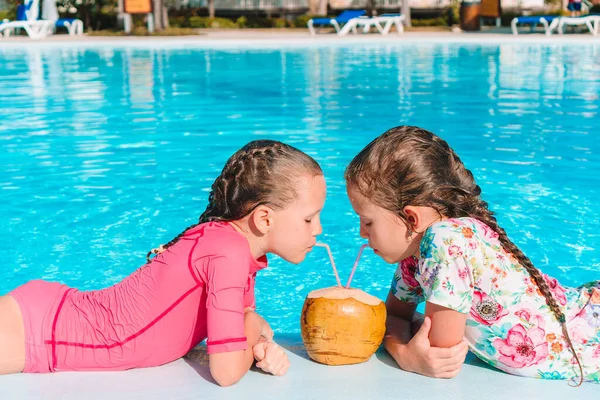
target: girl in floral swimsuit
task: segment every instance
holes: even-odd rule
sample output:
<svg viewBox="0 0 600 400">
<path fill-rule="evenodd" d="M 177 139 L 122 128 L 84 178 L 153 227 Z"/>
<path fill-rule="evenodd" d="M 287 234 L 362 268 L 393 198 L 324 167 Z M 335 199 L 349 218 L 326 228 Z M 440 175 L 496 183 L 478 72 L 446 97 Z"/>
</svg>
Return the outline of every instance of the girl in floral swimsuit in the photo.
<svg viewBox="0 0 600 400">
<path fill-rule="evenodd" d="M 392 129 L 373 141 L 355 157 L 346 170 L 347 190 L 354 209 L 360 217 L 360 230 L 376 253 L 389 263 L 399 263 L 386 304 L 388 309 L 388 332 L 384 345 L 402 369 L 434 377 L 450 378 L 459 372 L 468 348 L 485 362 L 508 373 L 537 378 L 600 382 L 600 281 L 588 283 L 578 288 L 568 288 L 536 269 L 532 263 L 508 237 L 480 196 L 481 190 L 472 175 L 445 141 L 423 129 L 403 126 Z M 417 304 L 426 301 L 426 317 L 420 329 L 413 335 L 411 324 Z"/>
</svg>

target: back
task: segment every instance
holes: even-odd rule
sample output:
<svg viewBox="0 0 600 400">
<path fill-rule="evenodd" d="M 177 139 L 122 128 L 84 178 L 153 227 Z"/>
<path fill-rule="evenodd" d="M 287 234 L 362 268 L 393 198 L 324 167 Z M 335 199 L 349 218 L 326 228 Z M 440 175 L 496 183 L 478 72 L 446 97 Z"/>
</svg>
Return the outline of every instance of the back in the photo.
<svg viewBox="0 0 600 400">
<path fill-rule="evenodd" d="M 207 223 L 195 227 L 186 232 L 180 240 L 121 282 L 111 287 L 99 291 L 80 292 L 73 289 L 67 293 L 57 313 L 50 343 L 52 347 L 54 370 L 119 370 L 137 367 L 156 366 L 172 361 L 182 356 L 207 337 L 207 285 L 210 280 L 207 271 L 225 254 L 237 254 L 241 262 L 236 265 L 240 274 L 246 277 L 250 276 L 249 248 L 246 240 L 228 224 L 216 223 Z M 253 283 L 245 282 L 247 289 L 243 300 L 249 306 L 254 303 Z"/>
</svg>

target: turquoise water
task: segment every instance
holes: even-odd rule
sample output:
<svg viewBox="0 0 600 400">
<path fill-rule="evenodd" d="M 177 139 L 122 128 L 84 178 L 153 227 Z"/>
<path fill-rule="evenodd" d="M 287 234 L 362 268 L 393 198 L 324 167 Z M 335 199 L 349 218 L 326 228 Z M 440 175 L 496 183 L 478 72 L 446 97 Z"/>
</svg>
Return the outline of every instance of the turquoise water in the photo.
<svg viewBox="0 0 600 400">
<path fill-rule="evenodd" d="M 446 138 L 475 175 L 504 228 L 541 269 L 571 286 L 600 277 L 600 78 L 600 45 L 571 46 L 487 45 L 372 45 L 275 49 L 59 49 L 0 49 L 0 187 L 4 259 L 0 274 L 0 294 L 33 278 L 57 280 L 81 289 L 98 289 L 115 283 L 143 264 L 147 250 L 167 241 L 196 220 L 205 207 L 208 190 L 228 156 L 247 141 L 258 138 L 275 138 L 292 144 L 314 156 L 325 169 L 329 193 L 322 217 L 325 234 L 320 238 L 331 245 L 343 276 L 347 275 L 360 244 L 357 221 L 345 196 L 342 174 L 346 164 L 370 140 L 390 127 L 402 124 L 420 125 Z M 317 249 L 298 267 L 273 257 L 271 266 L 259 276 L 257 286 L 258 307 L 277 331 L 296 332 L 301 305 L 308 291 L 335 284 L 324 249 Z M 384 299 L 394 270 L 367 250 L 353 284 Z"/>
</svg>

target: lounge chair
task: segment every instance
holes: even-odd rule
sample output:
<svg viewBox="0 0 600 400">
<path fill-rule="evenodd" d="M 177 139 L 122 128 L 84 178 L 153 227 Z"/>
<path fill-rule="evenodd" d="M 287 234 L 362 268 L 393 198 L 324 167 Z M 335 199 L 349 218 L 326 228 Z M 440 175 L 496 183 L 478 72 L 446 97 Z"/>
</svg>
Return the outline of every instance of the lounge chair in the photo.
<svg viewBox="0 0 600 400">
<path fill-rule="evenodd" d="M 573 26 L 586 25 L 592 35 L 597 36 L 600 32 L 600 15 L 596 14 L 593 14 L 576 17 L 560 17 L 557 27 L 558 34 L 563 34 L 565 25 Z"/>
<path fill-rule="evenodd" d="M 404 31 L 403 23 L 406 17 L 400 14 L 382 14 L 382 15 L 369 18 L 363 17 L 354 18 L 347 22 L 344 26 L 337 34 L 341 36 L 348 34 L 351 31 L 356 34 L 356 28 L 362 27 L 364 33 L 368 33 L 372 27 L 375 27 L 380 34 L 387 35 L 394 24 L 397 29 L 398 34 L 402 34 Z"/>
<path fill-rule="evenodd" d="M 2 22 L 0 22 L 0 34 L 2 34 L 6 37 L 10 36 L 11 32 L 16 29 L 24 29 L 28 36 L 32 39 L 37 39 L 45 37 L 51 34 L 53 26 L 52 21 L 39 20 L 33 21 L 11 21 L 5 20 Z"/>
<path fill-rule="evenodd" d="M 55 27 L 64 27 L 67 29 L 69 36 L 76 36 L 74 35 L 80 36 L 83 34 L 84 26 L 82 21 L 78 19 L 59 19 L 55 21 Z"/>
<path fill-rule="evenodd" d="M 308 21 L 307 26 L 311 35 L 316 35 L 314 26 L 333 26 L 338 33 L 340 32 L 341 26 L 347 23 L 351 20 L 365 15 L 367 11 L 363 10 L 344 10 L 341 14 L 334 18 L 314 18 Z"/>
<path fill-rule="evenodd" d="M 48 36 L 52 31 L 54 23 L 53 21 L 37 20 L 39 13 L 39 0 L 26 0 L 24 4 L 19 5 L 17 8 L 17 17 L 15 21 L 3 20 L 0 24 L 0 34 L 2 34 L 6 37 L 10 36 L 11 32 L 17 29 L 24 29 L 28 36 L 33 39 L 36 39 Z"/>
<path fill-rule="evenodd" d="M 53 21 L 54 25 L 53 32 L 57 28 L 64 27 L 67 31 L 70 36 L 81 35 L 83 34 L 83 23 L 81 20 L 73 18 L 66 18 L 60 19 L 56 3 L 56 0 L 42 0 L 42 19 L 44 20 Z"/>
<path fill-rule="evenodd" d="M 544 28 L 546 35 L 551 35 L 553 30 L 558 26 L 559 16 L 549 15 L 543 16 L 525 16 L 515 17 L 511 22 L 512 33 L 517 36 L 518 30 L 517 25 L 531 25 L 531 30 L 534 30 L 538 24 L 541 24 Z"/>
</svg>

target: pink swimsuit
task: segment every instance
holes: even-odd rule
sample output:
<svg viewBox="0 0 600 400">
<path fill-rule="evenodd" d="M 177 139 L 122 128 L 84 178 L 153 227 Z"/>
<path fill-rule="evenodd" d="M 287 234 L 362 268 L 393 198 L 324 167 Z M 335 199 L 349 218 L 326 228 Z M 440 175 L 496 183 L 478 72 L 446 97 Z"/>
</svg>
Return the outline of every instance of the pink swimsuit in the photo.
<svg viewBox="0 0 600 400">
<path fill-rule="evenodd" d="M 246 349 L 247 345 L 244 330 L 244 308 L 254 306 L 254 284 L 257 271 L 267 266 L 266 256 L 256 260 L 252 257 L 247 240 L 228 223 L 206 223 L 190 229 L 178 242 L 118 284 L 102 290 L 82 292 L 57 283 L 38 280 L 29 282 L 9 293 L 19 304 L 24 319 L 26 342 L 26 363 L 24 372 L 46 372 L 84 370 L 121 370 L 162 365 L 181 357 L 203 340 L 207 339 L 208 354 Z"/>
</svg>

